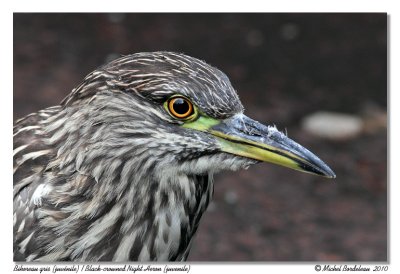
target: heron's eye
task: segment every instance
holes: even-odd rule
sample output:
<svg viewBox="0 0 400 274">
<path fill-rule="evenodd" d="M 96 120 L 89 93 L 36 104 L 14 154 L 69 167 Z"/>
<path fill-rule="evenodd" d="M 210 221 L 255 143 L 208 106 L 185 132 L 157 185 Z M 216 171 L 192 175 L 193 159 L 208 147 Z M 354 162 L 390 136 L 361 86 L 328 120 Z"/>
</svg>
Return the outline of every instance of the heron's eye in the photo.
<svg viewBox="0 0 400 274">
<path fill-rule="evenodd" d="M 174 97 L 169 100 L 167 104 L 169 112 L 171 113 L 171 115 L 179 119 L 184 119 L 188 118 L 194 114 L 194 108 L 191 102 L 187 99 L 183 97 Z"/>
</svg>

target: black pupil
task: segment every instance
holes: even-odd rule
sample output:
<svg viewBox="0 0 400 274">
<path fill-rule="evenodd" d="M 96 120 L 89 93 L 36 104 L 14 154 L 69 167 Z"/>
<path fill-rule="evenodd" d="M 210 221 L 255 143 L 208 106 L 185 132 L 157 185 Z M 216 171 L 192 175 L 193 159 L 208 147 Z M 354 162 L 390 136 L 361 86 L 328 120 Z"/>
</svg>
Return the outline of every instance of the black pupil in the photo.
<svg viewBox="0 0 400 274">
<path fill-rule="evenodd" d="M 185 100 L 181 98 L 178 98 L 177 100 L 176 98 L 173 104 L 173 107 L 175 112 L 180 115 L 187 114 L 190 109 L 189 103 Z"/>
</svg>

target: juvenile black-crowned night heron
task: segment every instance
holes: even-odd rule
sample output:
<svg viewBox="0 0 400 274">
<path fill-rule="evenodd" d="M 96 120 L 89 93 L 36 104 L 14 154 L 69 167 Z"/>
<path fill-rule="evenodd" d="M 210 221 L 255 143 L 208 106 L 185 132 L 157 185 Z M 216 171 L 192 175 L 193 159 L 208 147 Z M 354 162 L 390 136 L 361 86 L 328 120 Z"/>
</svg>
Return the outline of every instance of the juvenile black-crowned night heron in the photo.
<svg viewBox="0 0 400 274">
<path fill-rule="evenodd" d="M 225 74 L 202 61 L 182 54 L 167 52 L 152 52 L 124 56 L 90 73 L 84 80 L 59 106 L 51 107 L 29 115 L 17 121 L 14 127 L 14 261 L 122 261 L 185 260 L 202 214 L 206 209 L 213 192 L 213 174 L 221 170 L 236 170 L 261 161 L 265 161 L 330 178 L 335 177 L 333 171 L 312 153 L 287 137 L 273 126 L 265 126 L 245 116 L 241 102 Z"/>
</svg>

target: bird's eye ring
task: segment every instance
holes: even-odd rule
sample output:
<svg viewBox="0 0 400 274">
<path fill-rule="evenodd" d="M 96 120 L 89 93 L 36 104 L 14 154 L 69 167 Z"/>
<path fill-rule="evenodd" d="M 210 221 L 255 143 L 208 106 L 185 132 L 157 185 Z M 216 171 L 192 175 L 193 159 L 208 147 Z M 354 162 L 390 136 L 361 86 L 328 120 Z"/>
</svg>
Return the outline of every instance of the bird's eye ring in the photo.
<svg viewBox="0 0 400 274">
<path fill-rule="evenodd" d="M 181 96 L 171 97 L 167 102 L 167 106 L 168 110 L 173 117 L 180 119 L 187 119 L 193 115 L 195 111 L 194 112 L 194 107 L 192 103 L 187 99 Z"/>
</svg>

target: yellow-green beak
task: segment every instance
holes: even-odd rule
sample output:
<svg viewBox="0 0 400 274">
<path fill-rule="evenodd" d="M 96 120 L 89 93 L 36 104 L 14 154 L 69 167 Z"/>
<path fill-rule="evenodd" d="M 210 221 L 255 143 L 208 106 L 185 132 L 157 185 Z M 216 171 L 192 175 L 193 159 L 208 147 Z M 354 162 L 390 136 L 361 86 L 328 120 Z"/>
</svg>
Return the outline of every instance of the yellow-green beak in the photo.
<svg viewBox="0 0 400 274">
<path fill-rule="evenodd" d="M 320 175 L 329 178 L 336 178 L 335 173 L 321 160 L 311 152 L 286 136 L 274 127 L 266 126 L 258 122 L 253 120 L 242 114 L 238 114 L 228 119 L 222 121 L 207 117 L 201 116 L 196 120 L 192 122 L 185 123 L 183 127 L 199 130 L 214 135 L 220 145 L 222 151 L 233 154 L 261 161 L 269 162 L 304 172 Z"/>
</svg>

